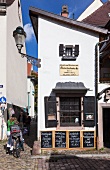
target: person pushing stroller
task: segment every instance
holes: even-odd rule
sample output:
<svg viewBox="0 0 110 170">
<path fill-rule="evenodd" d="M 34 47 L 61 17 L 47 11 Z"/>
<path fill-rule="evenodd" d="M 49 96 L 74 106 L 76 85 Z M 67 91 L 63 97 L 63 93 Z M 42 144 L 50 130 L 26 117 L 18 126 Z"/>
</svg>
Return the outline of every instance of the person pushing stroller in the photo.
<svg viewBox="0 0 110 170">
<path fill-rule="evenodd" d="M 13 114 L 10 118 L 7 123 L 8 125 L 7 130 L 8 134 L 7 132 L 8 141 L 7 144 L 6 153 L 9 154 L 7 153 L 12 154 L 13 152 L 13 139 L 12 135 L 13 137 L 12 130 L 14 125 L 19 125 L 19 121 L 18 123 L 16 116 L 15 118 L 15 114 Z M 23 138 L 21 129 L 19 127 L 20 131 L 19 129 L 20 137 L 20 144 L 23 151 L 24 151 L 24 145 L 23 147 L 24 139 Z"/>
</svg>

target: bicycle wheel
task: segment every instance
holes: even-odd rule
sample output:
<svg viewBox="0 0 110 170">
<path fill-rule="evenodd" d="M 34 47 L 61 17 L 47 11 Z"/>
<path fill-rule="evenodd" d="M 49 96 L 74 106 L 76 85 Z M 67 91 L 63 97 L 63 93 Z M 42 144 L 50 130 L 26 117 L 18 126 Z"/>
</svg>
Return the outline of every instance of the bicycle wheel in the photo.
<svg viewBox="0 0 110 170">
<path fill-rule="evenodd" d="M 16 157 L 19 158 L 20 156 L 20 148 L 19 143 L 19 139 L 16 140 L 15 149 Z"/>
</svg>

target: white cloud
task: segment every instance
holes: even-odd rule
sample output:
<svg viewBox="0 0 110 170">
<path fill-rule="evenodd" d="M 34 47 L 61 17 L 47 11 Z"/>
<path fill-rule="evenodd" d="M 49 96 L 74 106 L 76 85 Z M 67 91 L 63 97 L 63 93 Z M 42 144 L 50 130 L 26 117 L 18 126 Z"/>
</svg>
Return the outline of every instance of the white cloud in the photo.
<svg viewBox="0 0 110 170">
<path fill-rule="evenodd" d="M 32 25 L 29 23 L 25 25 L 24 28 L 25 31 L 27 36 L 26 39 L 26 41 L 30 41 L 33 40 L 31 39 L 35 37 Z"/>
</svg>

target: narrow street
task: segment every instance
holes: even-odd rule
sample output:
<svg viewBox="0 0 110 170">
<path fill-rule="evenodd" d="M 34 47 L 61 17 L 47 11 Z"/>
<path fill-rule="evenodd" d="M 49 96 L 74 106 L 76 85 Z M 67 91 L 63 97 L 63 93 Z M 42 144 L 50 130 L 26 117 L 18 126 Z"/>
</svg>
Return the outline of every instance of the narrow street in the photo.
<svg viewBox="0 0 110 170">
<path fill-rule="evenodd" d="M 31 132 L 30 136 L 25 136 L 25 141 L 24 145 L 25 151 L 21 151 L 21 155 L 20 158 L 16 158 L 11 155 L 6 154 L 4 147 L 6 143 L 5 141 L 0 141 L 0 170 L 25 170 L 70 170 L 99 170 L 103 169 L 106 170 L 110 170 L 110 150 L 108 149 L 103 151 L 98 154 L 98 152 L 96 151 L 83 152 L 67 151 L 62 151 L 58 153 L 50 154 L 45 154 L 36 156 L 32 155 L 31 154 L 33 143 L 36 139 L 35 133 L 36 129 L 36 125 L 37 124 L 33 123 L 31 125 Z"/>
</svg>

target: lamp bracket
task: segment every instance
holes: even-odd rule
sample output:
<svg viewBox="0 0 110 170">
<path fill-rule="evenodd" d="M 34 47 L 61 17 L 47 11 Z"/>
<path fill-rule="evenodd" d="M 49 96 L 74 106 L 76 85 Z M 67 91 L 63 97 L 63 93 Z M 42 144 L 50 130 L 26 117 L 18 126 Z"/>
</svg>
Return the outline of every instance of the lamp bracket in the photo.
<svg viewBox="0 0 110 170">
<path fill-rule="evenodd" d="M 22 58 L 26 57 L 27 58 L 27 62 L 28 61 L 33 65 L 38 67 L 39 69 L 41 67 L 41 63 L 40 65 L 41 59 L 35 58 L 26 54 L 19 52 L 20 53 Z"/>
</svg>

